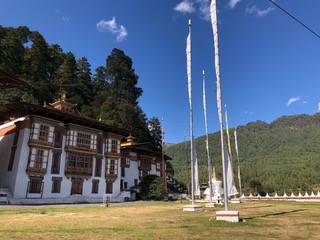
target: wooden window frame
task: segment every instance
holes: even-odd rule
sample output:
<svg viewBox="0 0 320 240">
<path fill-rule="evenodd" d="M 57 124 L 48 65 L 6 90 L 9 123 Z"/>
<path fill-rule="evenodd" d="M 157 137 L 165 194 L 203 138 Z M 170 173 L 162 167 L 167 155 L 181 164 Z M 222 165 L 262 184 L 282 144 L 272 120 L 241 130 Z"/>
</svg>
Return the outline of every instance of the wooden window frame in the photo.
<svg viewBox="0 0 320 240">
<path fill-rule="evenodd" d="M 91 141 L 92 137 L 91 134 L 86 133 L 82 132 L 77 132 L 77 137 L 76 141 L 77 143 L 77 147 L 83 148 L 86 149 L 90 149 L 91 147 Z"/>
<path fill-rule="evenodd" d="M 101 177 L 102 167 L 102 158 L 97 158 L 96 156 L 95 167 L 94 176 L 99 177 Z"/>
<path fill-rule="evenodd" d="M 43 178 L 41 177 L 30 177 L 28 185 L 28 193 L 37 194 L 41 194 L 43 189 Z"/>
<path fill-rule="evenodd" d="M 53 151 L 52 158 L 51 174 L 58 174 L 60 173 L 61 157 L 61 152 Z"/>
<path fill-rule="evenodd" d="M 62 177 L 52 177 L 52 189 L 51 193 L 60 193 L 61 191 L 61 187 Z"/>
<path fill-rule="evenodd" d="M 92 192 L 90 193 L 94 194 L 98 194 L 99 192 L 99 180 L 95 179 L 93 179 L 92 182 Z"/>
<path fill-rule="evenodd" d="M 109 174 L 112 175 L 117 175 L 118 173 L 118 159 L 108 158 L 106 162 L 107 162 L 106 167 L 106 172 L 109 176 Z"/>
<path fill-rule="evenodd" d="M 113 192 L 113 182 L 111 182 L 107 181 L 106 184 L 106 194 L 112 194 Z"/>
</svg>

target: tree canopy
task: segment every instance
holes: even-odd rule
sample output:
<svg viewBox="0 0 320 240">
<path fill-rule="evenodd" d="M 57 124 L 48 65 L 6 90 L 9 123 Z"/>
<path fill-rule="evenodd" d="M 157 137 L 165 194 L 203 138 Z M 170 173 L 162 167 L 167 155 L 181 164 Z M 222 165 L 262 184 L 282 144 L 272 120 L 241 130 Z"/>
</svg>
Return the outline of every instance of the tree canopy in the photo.
<svg viewBox="0 0 320 240">
<path fill-rule="evenodd" d="M 93 73 L 90 64 L 85 56 L 77 59 L 72 52 L 63 52 L 62 48 L 57 44 L 48 44 L 43 36 L 38 31 L 32 31 L 27 27 L 24 26 L 16 28 L 10 27 L 7 28 L 0 26 L 0 68 L 28 82 L 32 88 L 23 90 L 15 89 L 11 89 L 1 94 L 0 101 L 9 101 L 13 102 L 22 101 L 40 105 L 56 101 L 66 95 L 66 100 L 71 103 L 76 104 L 79 111 L 82 115 L 101 120 L 103 122 L 110 125 L 129 130 L 134 137 L 140 142 L 151 141 L 157 144 L 158 140 L 153 140 L 148 129 L 148 119 L 138 103 L 143 91 L 138 85 L 138 76 L 133 68 L 133 60 L 120 49 L 114 48 L 109 56 L 107 57 L 105 66 L 98 66 Z"/>
</svg>

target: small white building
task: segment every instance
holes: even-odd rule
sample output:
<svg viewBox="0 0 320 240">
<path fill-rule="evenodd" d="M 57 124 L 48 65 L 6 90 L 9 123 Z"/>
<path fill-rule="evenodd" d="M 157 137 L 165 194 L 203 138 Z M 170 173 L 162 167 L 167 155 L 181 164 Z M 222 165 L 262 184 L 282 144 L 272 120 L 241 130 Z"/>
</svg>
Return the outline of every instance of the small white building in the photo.
<svg viewBox="0 0 320 240">
<path fill-rule="evenodd" d="M 160 150 L 147 143 L 130 145 L 129 149 L 125 146 L 123 155 L 121 149 L 121 142 L 129 135 L 129 131 L 107 125 L 93 119 L 79 115 L 72 104 L 61 100 L 55 103 L 42 107 L 26 103 L 14 103 L 0 104 L 0 188 L 7 193 L 9 204 L 73 203 L 88 202 L 102 202 L 104 196 L 108 196 L 111 201 L 124 201 L 124 197 L 130 197 L 129 188 L 138 184 L 143 176 L 150 174 L 163 175 L 162 163 L 166 162 Z M 138 148 L 143 145 L 143 149 Z"/>
</svg>

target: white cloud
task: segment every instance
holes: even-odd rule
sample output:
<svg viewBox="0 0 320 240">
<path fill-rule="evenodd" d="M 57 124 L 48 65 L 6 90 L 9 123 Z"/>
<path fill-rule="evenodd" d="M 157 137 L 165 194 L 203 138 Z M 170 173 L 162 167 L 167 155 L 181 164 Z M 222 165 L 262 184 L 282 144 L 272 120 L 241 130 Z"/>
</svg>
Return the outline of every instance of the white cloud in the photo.
<svg viewBox="0 0 320 240">
<path fill-rule="evenodd" d="M 198 3 L 200 3 L 200 5 L 199 9 L 201 18 L 205 20 L 210 21 L 210 5 L 209 0 L 197 0 Z"/>
<path fill-rule="evenodd" d="M 318 111 L 316 112 L 320 112 L 320 101 L 318 104 Z"/>
<path fill-rule="evenodd" d="M 263 17 L 267 15 L 274 10 L 276 9 L 273 7 L 269 7 L 265 9 L 260 9 L 255 5 L 254 5 L 250 7 L 248 6 L 247 5 L 246 12 L 246 13 L 256 15 L 258 17 Z"/>
<path fill-rule="evenodd" d="M 201 19 L 209 21 L 210 19 L 210 0 L 183 0 L 183 1 L 176 5 L 174 8 L 175 11 L 185 14 L 198 13 L 199 13 Z"/>
<path fill-rule="evenodd" d="M 193 6 L 194 3 L 189 1 L 190 0 L 183 0 L 183 1 L 176 5 L 174 9 L 176 11 L 183 13 L 191 13 L 195 11 L 195 8 Z"/>
<path fill-rule="evenodd" d="M 293 103 L 298 101 L 302 98 L 298 97 L 293 97 L 295 98 L 290 98 L 287 103 L 287 107 L 288 107 Z"/>
<path fill-rule="evenodd" d="M 246 110 L 245 109 L 245 114 L 248 115 L 252 116 L 253 114 L 254 113 Z"/>
<path fill-rule="evenodd" d="M 55 11 L 58 16 L 60 16 L 61 20 L 66 23 L 70 22 L 69 21 L 69 19 L 68 16 L 63 12 L 59 10 L 61 9 L 56 9 L 56 11 Z"/>
<path fill-rule="evenodd" d="M 96 25 L 97 29 L 101 32 L 109 32 L 116 35 L 116 39 L 118 42 L 122 42 L 126 37 L 128 34 L 127 30 L 126 29 L 123 25 L 119 25 L 116 21 L 116 18 L 114 17 L 113 16 L 112 20 L 107 21 L 103 20 L 99 21 Z"/>
<path fill-rule="evenodd" d="M 232 9 L 242 0 L 229 0 L 228 6 Z"/>
</svg>

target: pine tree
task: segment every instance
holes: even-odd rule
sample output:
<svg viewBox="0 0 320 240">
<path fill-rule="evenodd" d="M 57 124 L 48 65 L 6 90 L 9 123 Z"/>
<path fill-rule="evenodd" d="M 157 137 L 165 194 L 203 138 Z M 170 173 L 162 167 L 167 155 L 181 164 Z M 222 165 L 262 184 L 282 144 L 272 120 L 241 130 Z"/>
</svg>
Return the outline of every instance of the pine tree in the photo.
<svg viewBox="0 0 320 240">
<path fill-rule="evenodd" d="M 31 48 L 26 48 L 25 58 L 24 65 L 24 78 L 32 83 L 32 97 L 27 93 L 23 94 L 25 99 L 30 99 L 34 98 L 34 102 L 38 102 L 42 105 L 45 101 L 50 102 L 53 100 L 53 96 L 50 93 L 53 91 L 51 90 L 52 86 L 49 80 L 49 65 L 50 57 L 48 45 L 44 37 L 38 32 L 36 31 L 31 33 L 29 37 L 32 42 Z"/>
<path fill-rule="evenodd" d="M 142 89 L 136 86 L 138 82 L 138 77 L 135 73 L 132 67 L 132 59 L 125 55 L 123 51 L 118 49 L 114 49 L 106 61 L 106 78 L 108 82 L 108 97 L 101 107 L 100 117 L 105 123 L 129 130 L 136 137 L 137 141 L 148 141 L 149 137 L 147 125 L 147 119 L 141 108 L 138 105 L 138 99 L 142 94 Z"/>
<path fill-rule="evenodd" d="M 83 57 L 77 61 L 76 77 L 75 77 L 74 81 L 70 90 L 70 101 L 76 104 L 78 109 L 83 115 L 90 116 L 92 115 L 91 110 L 91 106 L 93 99 L 93 85 L 91 81 L 91 70 L 90 68 L 91 66 L 88 61 L 85 57 Z"/>
<path fill-rule="evenodd" d="M 72 89 L 76 84 L 76 78 L 77 66 L 74 54 L 70 52 L 69 52 L 65 54 L 64 55 L 64 61 L 59 70 L 54 81 L 56 86 L 58 90 L 58 98 L 60 98 L 65 94 L 67 97 L 67 99 L 72 99 L 74 95 L 73 94 Z M 77 103 L 75 102 L 71 102 L 75 104 Z"/>
<path fill-rule="evenodd" d="M 158 118 L 156 117 L 154 117 L 148 120 L 148 127 L 150 135 L 150 139 L 149 141 L 159 147 L 162 147 L 162 133 L 161 124 Z"/>
</svg>

